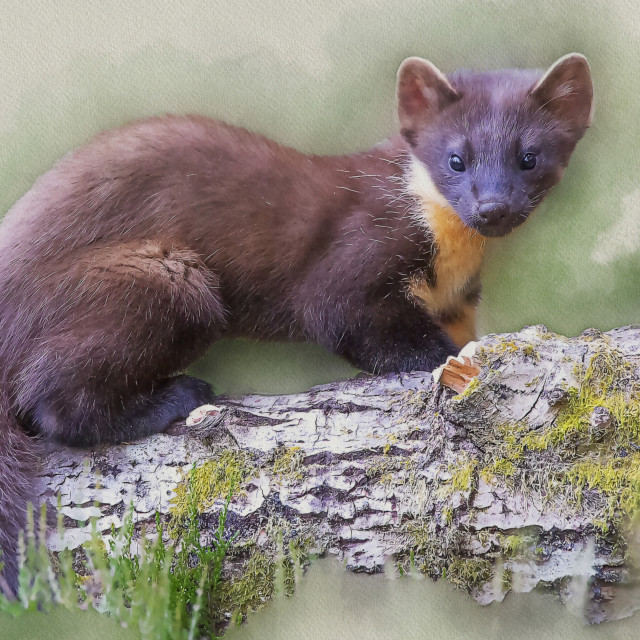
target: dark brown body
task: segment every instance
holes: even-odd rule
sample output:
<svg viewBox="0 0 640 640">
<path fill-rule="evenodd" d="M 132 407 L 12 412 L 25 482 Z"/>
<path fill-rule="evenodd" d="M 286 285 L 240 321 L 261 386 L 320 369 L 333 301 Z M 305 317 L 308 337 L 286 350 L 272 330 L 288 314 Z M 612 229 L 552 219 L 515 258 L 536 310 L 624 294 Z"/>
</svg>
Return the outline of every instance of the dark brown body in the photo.
<svg viewBox="0 0 640 640">
<path fill-rule="evenodd" d="M 2 293 L 2 341 L 12 334 L 10 353 L 3 353 L 3 361 L 25 364 L 20 345 L 29 350 L 33 338 L 67 337 L 76 350 L 83 332 L 105 331 L 100 340 L 87 340 L 87 348 L 98 350 L 90 360 L 112 357 L 126 345 L 137 358 L 130 374 L 132 382 L 142 378 L 155 341 L 150 339 L 167 318 L 179 357 L 171 352 L 162 373 L 178 370 L 223 334 L 314 341 L 348 357 L 359 366 L 372 372 L 437 365 L 451 346 L 444 335 L 429 339 L 429 346 L 442 344 L 427 360 L 420 341 L 387 352 L 377 343 L 375 352 L 363 354 L 359 339 L 378 330 L 381 342 L 389 341 L 393 318 L 404 325 L 415 314 L 429 326 L 429 317 L 406 297 L 409 276 L 428 267 L 434 254 L 433 237 L 409 215 L 412 205 L 402 192 L 400 163 L 407 151 L 400 138 L 368 153 L 336 157 L 307 156 L 246 131 L 206 118 L 166 118 L 149 120 L 104 135 L 63 159 L 7 214 L 0 243 L 0 285 Z M 191 322 L 180 331 L 181 302 Z M 172 344 L 162 340 L 161 352 L 167 354 Z M 38 361 L 45 351 L 40 343 Z"/>
</svg>

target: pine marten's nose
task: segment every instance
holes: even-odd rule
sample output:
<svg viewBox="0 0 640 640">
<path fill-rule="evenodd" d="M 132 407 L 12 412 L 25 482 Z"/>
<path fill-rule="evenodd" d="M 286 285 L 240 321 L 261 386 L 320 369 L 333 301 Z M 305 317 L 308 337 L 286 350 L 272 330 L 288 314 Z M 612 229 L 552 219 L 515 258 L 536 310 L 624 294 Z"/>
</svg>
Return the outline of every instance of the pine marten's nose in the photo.
<svg viewBox="0 0 640 640">
<path fill-rule="evenodd" d="M 502 224 L 506 221 L 508 214 L 508 207 L 502 202 L 494 201 L 479 202 L 478 213 L 478 217 L 483 224 L 496 225 Z"/>
</svg>

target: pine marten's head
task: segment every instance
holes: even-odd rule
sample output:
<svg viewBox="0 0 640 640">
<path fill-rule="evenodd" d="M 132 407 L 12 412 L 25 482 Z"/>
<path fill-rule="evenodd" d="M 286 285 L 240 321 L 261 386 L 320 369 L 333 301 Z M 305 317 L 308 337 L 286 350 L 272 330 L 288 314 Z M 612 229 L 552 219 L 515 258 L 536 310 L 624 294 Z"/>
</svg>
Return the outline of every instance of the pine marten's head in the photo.
<svg viewBox="0 0 640 640">
<path fill-rule="evenodd" d="M 559 59 L 546 73 L 529 70 L 507 70 L 479 73 L 462 70 L 446 76 L 427 60 L 413 57 L 404 61 L 399 69 L 397 90 L 402 134 L 410 146 L 414 173 L 420 173 L 423 186 L 427 182 L 436 200 L 446 201 L 466 225 L 489 237 L 505 235 L 525 221 L 553 185 L 560 180 L 575 146 L 589 125 L 592 116 L 593 90 L 588 62 L 581 54 L 570 54 Z"/>
</svg>

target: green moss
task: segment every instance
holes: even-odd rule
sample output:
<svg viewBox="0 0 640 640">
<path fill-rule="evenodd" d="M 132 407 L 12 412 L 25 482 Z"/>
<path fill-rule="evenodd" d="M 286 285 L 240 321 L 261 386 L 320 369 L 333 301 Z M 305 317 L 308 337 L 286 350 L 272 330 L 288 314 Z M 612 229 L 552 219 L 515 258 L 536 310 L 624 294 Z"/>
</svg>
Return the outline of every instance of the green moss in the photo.
<svg viewBox="0 0 640 640">
<path fill-rule="evenodd" d="M 452 398 L 455 401 L 459 401 L 464 399 L 470 396 L 476 392 L 481 388 L 482 384 L 478 376 L 477 376 L 472 379 L 468 385 L 463 391 Z"/>
<path fill-rule="evenodd" d="M 495 434 L 489 446 L 485 447 L 485 454 L 483 463 L 479 467 L 479 475 L 487 482 L 492 482 L 497 475 L 507 479 L 513 478 L 517 473 L 519 467 L 524 465 L 524 454 L 525 448 L 521 441 L 523 437 L 529 430 L 525 422 L 506 423 L 495 426 Z"/>
<path fill-rule="evenodd" d="M 498 475 L 506 478 L 513 476 L 516 472 L 516 466 L 513 461 L 503 458 L 497 458 L 487 465 L 482 467 L 479 472 L 481 477 L 487 481 L 490 481 Z"/>
<path fill-rule="evenodd" d="M 640 435 L 640 400 L 637 395 L 629 396 L 622 392 L 619 387 L 622 380 L 629 375 L 631 365 L 627 362 L 614 350 L 608 349 L 594 355 L 584 373 L 579 369 L 575 371 L 579 386 L 567 389 L 568 399 L 567 404 L 559 413 L 554 425 L 540 433 L 531 433 L 522 440 L 522 444 L 531 450 L 539 451 L 554 447 L 569 448 L 592 444 L 593 439 L 590 419 L 595 407 L 601 407 L 609 411 L 614 419 L 605 442 L 608 446 L 630 442 L 638 443 Z"/>
<path fill-rule="evenodd" d="M 508 568 L 504 568 L 502 573 L 501 580 L 501 588 L 504 593 L 510 591 L 513 585 L 513 574 L 512 570 Z"/>
<path fill-rule="evenodd" d="M 512 340 L 508 340 L 504 338 L 500 338 L 495 346 L 492 347 L 491 351 L 494 355 L 501 356 L 505 354 L 512 353 L 516 353 L 519 349 L 519 345 L 516 341 Z"/>
<path fill-rule="evenodd" d="M 504 536 L 501 540 L 504 555 L 511 558 L 514 557 L 520 557 L 526 554 L 533 546 L 537 540 L 532 536 L 524 534 L 517 534 L 513 535 Z"/>
<path fill-rule="evenodd" d="M 272 469 L 274 476 L 281 480 L 290 481 L 301 480 L 304 476 L 302 464 L 304 457 L 304 451 L 299 447 L 281 447 L 276 450 Z"/>
<path fill-rule="evenodd" d="M 480 349 L 478 356 L 481 362 L 486 363 L 494 362 L 506 355 L 519 353 L 518 354 L 535 360 L 539 360 L 539 355 L 533 344 L 522 340 L 516 340 L 499 337 L 494 345 L 489 346 L 485 346 Z"/>
<path fill-rule="evenodd" d="M 490 560 L 483 558 L 465 558 L 457 556 L 453 558 L 447 567 L 445 576 L 449 582 L 461 588 L 468 590 L 478 587 L 490 580 L 493 574 L 493 567 Z"/>
<path fill-rule="evenodd" d="M 421 573 L 435 578 L 439 576 L 446 565 L 445 548 L 442 542 L 442 536 L 438 536 L 435 524 L 432 519 L 409 521 L 406 526 L 406 531 L 408 539 L 409 562 L 405 564 L 405 573 L 411 565 L 416 566 Z"/>
<path fill-rule="evenodd" d="M 451 525 L 453 521 L 453 509 L 449 506 L 444 506 L 442 509 L 442 518 L 444 522 L 447 526 Z"/>
<path fill-rule="evenodd" d="M 538 431 L 526 431 L 519 425 L 504 431 L 504 450 L 508 452 L 507 458 L 514 462 L 514 455 L 527 456 L 527 452 L 533 453 L 552 450 L 561 462 L 555 465 L 555 471 L 547 473 L 546 488 L 548 492 L 562 492 L 579 507 L 585 490 L 593 490 L 602 493 L 606 500 L 605 510 L 597 520 L 602 531 L 608 531 L 611 523 L 618 527 L 623 521 L 633 520 L 640 512 L 640 398 L 637 388 L 627 389 L 632 366 L 616 351 L 605 344 L 593 356 L 585 370 L 577 366 L 574 372 L 579 386 L 567 389 L 567 402 L 560 410 L 553 425 Z M 610 417 L 598 426 L 591 421 L 597 408 Z"/>
<path fill-rule="evenodd" d="M 447 485 L 451 492 L 468 492 L 477 487 L 477 475 L 476 471 L 478 466 L 478 461 L 474 459 L 462 459 L 456 463 L 449 466 L 449 470 L 452 476 Z"/>
<path fill-rule="evenodd" d="M 414 552 L 420 554 L 428 550 L 430 550 L 433 544 L 433 538 L 432 525 L 430 521 L 425 521 L 415 520 L 407 522 L 406 529 L 407 533 L 410 539 L 410 546 L 413 548 Z"/>
<path fill-rule="evenodd" d="M 640 518 L 640 385 L 633 382 L 632 365 L 605 341 L 596 336 L 588 347 L 592 355 L 585 365 L 576 365 L 573 386 L 566 387 L 554 420 L 541 427 L 528 424 L 526 420 L 501 424 L 479 422 L 471 424 L 474 440 L 483 453 L 478 460 L 465 452 L 447 468 L 452 477 L 442 482 L 435 492 L 439 502 L 428 527 L 408 529 L 412 535 L 410 551 L 421 571 L 434 575 L 444 575 L 455 584 L 469 589 L 487 580 L 491 573 L 491 563 L 488 559 L 466 560 L 468 545 L 464 539 L 445 546 L 442 539 L 450 534 L 459 510 L 473 520 L 475 516 L 469 506 L 452 502 L 453 494 L 472 492 L 477 486 L 478 477 L 490 482 L 498 478 L 514 490 L 535 497 L 551 509 L 559 508 L 568 513 L 588 503 L 589 519 L 603 535 L 614 531 L 624 543 L 630 521 Z M 499 538 L 501 551 L 491 553 L 504 558 L 525 557 L 538 560 L 547 558 L 550 548 L 539 540 L 539 534 L 528 531 Z M 536 345 L 523 341 L 503 340 L 484 350 L 485 362 L 488 366 L 483 379 L 493 374 L 501 355 L 513 353 L 529 358 L 537 359 Z M 467 395 L 484 392 L 483 385 L 477 377 L 467 391 L 454 397 L 455 403 Z M 511 589 L 511 576 L 509 571 L 502 574 L 501 583 L 504 591 Z M 542 382 L 532 380 L 530 385 L 539 387 Z"/>
<path fill-rule="evenodd" d="M 283 572 L 284 591 L 287 598 L 293 595 L 295 591 L 295 586 L 296 582 L 295 577 L 295 565 L 293 559 L 289 556 L 287 556 L 282 560 Z"/>
<path fill-rule="evenodd" d="M 559 411 L 554 422 L 543 429 L 533 430 L 524 422 L 497 425 L 498 437 L 485 448 L 485 460 L 478 468 L 479 475 L 489 482 L 497 475 L 507 479 L 517 476 L 519 467 L 527 472 L 518 476 L 522 481 L 522 489 L 530 488 L 540 490 L 547 496 L 559 495 L 579 506 L 585 490 L 599 491 L 606 499 L 606 508 L 597 519 L 602 525 L 600 529 L 607 532 L 612 524 L 635 518 L 640 511 L 640 398 L 639 388 L 627 388 L 632 365 L 603 340 L 585 369 L 577 365 L 574 371 L 578 386 L 566 388 L 566 402 Z M 552 464 L 540 465 L 535 455 L 545 451 L 553 452 Z M 497 354 L 513 350 L 513 341 L 503 341 L 497 345 Z M 611 418 L 599 424 L 593 420 L 595 410 Z"/>
<path fill-rule="evenodd" d="M 504 479 L 514 478 L 518 472 L 519 467 L 525 468 L 525 453 L 526 447 L 522 439 L 530 432 L 530 428 L 524 420 L 516 423 L 507 423 L 495 425 L 487 423 L 485 430 L 481 429 L 476 430 L 474 434 L 475 440 L 484 452 L 482 459 L 472 463 L 470 468 L 463 465 L 457 465 L 450 471 L 455 475 L 450 485 L 450 494 L 455 490 L 472 490 L 476 488 L 476 481 L 479 476 L 487 482 L 492 482 L 498 476 Z M 499 342 L 499 354 L 514 349 L 525 349 L 529 355 L 531 350 L 518 344 L 513 341 Z M 483 386 L 476 377 L 471 386 L 470 393 L 474 393 Z M 466 392 L 454 397 L 455 401 L 465 397 Z M 489 370 L 488 377 L 493 374 Z"/>
<path fill-rule="evenodd" d="M 465 533 L 456 527 L 451 525 L 451 519 L 447 514 L 453 514 L 453 509 L 445 506 L 442 512 L 442 518 L 438 519 L 431 517 L 410 521 L 405 526 L 408 542 L 403 556 L 399 558 L 399 564 L 404 574 L 408 571 L 410 566 L 415 566 L 422 573 L 436 579 L 446 574 L 446 569 L 451 557 L 458 557 L 461 553 L 460 549 L 468 538 Z"/>
<path fill-rule="evenodd" d="M 198 467 L 194 467 L 187 478 L 178 485 L 172 500 L 171 514 L 174 524 L 180 521 L 188 514 L 190 500 L 194 500 L 199 513 L 203 512 L 217 500 L 226 497 L 229 493 L 242 485 L 255 474 L 255 469 L 248 454 L 234 449 L 224 449 L 215 458 L 204 463 Z"/>
<path fill-rule="evenodd" d="M 576 487 L 578 500 L 582 497 L 583 488 L 597 489 L 607 497 L 607 508 L 604 518 L 616 521 L 623 515 L 630 520 L 634 520 L 640 512 L 640 453 L 635 453 L 622 458 L 618 458 L 599 460 L 584 460 L 573 465 L 566 475 L 568 481 Z M 607 529 L 606 520 L 602 523 L 601 530 Z"/>
<path fill-rule="evenodd" d="M 275 561 L 263 551 L 255 550 L 244 565 L 239 577 L 223 584 L 223 590 L 221 598 L 221 609 L 233 612 L 232 619 L 239 623 L 243 621 L 248 611 L 257 609 L 262 606 L 273 597 L 275 590 Z"/>
<path fill-rule="evenodd" d="M 498 445 L 505 444 L 511 456 L 522 457 L 523 447 L 521 443 L 521 438 L 531 430 L 525 421 L 519 422 L 509 423 L 510 422 L 498 424 L 496 429 L 501 441 Z"/>
</svg>

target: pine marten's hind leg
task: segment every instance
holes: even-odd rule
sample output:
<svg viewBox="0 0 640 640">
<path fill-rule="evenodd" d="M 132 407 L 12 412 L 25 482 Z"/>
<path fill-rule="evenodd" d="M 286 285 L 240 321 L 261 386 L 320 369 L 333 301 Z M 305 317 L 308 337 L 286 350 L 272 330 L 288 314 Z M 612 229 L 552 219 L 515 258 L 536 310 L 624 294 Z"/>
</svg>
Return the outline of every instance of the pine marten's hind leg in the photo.
<svg viewBox="0 0 640 640">
<path fill-rule="evenodd" d="M 214 395 L 209 384 L 185 375 L 175 375 L 204 353 L 209 345 L 221 335 L 225 322 L 224 308 L 218 291 L 218 280 L 195 253 L 158 242 L 112 246 L 95 246 L 76 256 L 73 266 L 57 272 L 54 266 L 47 286 L 55 285 L 59 292 L 57 307 L 43 310 L 49 317 L 48 327 L 33 345 L 18 378 L 17 406 L 24 421 L 33 431 L 66 443 L 79 445 L 131 440 L 163 430 L 201 404 L 210 403 Z"/>
</svg>

